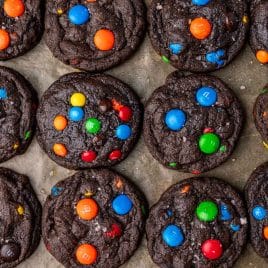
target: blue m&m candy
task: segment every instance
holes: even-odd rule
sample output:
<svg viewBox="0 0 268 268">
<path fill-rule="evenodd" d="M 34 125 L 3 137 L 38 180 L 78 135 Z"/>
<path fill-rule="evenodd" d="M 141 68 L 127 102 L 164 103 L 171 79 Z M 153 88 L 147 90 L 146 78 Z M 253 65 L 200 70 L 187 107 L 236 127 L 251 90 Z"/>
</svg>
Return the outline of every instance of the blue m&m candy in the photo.
<svg viewBox="0 0 268 268">
<path fill-rule="evenodd" d="M 5 88 L 1 87 L 0 90 L 0 100 L 6 99 L 7 97 L 7 92 Z"/>
<path fill-rule="evenodd" d="M 82 108 L 80 107 L 72 107 L 71 109 L 70 107 L 69 114 L 69 118 L 71 121 L 75 121 L 76 122 L 82 120 L 84 116 L 84 112 Z"/>
<path fill-rule="evenodd" d="M 133 204 L 131 200 L 128 196 L 124 194 L 119 194 L 112 202 L 112 207 L 115 213 L 120 215 L 124 215 L 128 214 L 131 210 L 133 206 Z"/>
<path fill-rule="evenodd" d="M 218 50 L 210 52 L 209 51 L 206 55 L 206 60 L 209 62 L 217 65 L 220 66 L 224 64 L 224 60 L 222 59 L 225 55 L 225 51 L 222 49 L 218 49 Z"/>
<path fill-rule="evenodd" d="M 265 218 L 267 214 L 267 212 L 265 208 L 261 206 L 255 206 L 252 211 L 252 213 L 253 217 L 257 220 L 261 220 L 265 219 Z"/>
<path fill-rule="evenodd" d="M 53 186 L 51 190 L 51 195 L 55 197 L 56 196 L 57 196 L 62 192 L 63 188 L 61 187 Z"/>
<path fill-rule="evenodd" d="M 198 103 L 202 106 L 208 107 L 214 105 L 216 103 L 217 99 L 217 93 L 215 89 L 211 87 L 209 87 L 205 86 L 207 87 L 202 87 L 197 90 L 196 95 L 196 99 Z"/>
<path fill-rule="evenodd" d="M 203 6 L 209 3 L 211 0 L 192 0 L 192 2 L 194 5 Z"/>
<path fill-rule="evenodd" d="M 182 110 L 178 109 L 170 109 L 166 114 L 165 118 L 165 122 L 168 128 L 174 131 L 177 131 L 184 127 L 186 120 L 186 116 L 184 112 Z"/>
<path fill-rule="evenodd" d="M 69 9 L 68 17 L 71 22 L 72 23 L 76 25 L 81 25 L 87 23 L 90 18 L 90 14 L 88 9 L 87 7 L 83 5 L 78 4 Z"/>
<path fill-rule="evenodd" d="M 220 207 L 221 216 L 221 220 L 226 221 L 228 221 L 232 219 L 232 216 L 230 212 L 229 211 L 227 206 L 223 204 L 221 204 Z"/>
<path fill-rule="evenodd" d="M 177 43 L 171 43 L 170 42 L 169 47 L 172 53 L 173 54 L 177 55 L 178 54 L 183 50 L 183 46 L 181 44 Z"/>
<path fill-rule="evenodd" d="M 182 245 L 182 244 L 184 240 L 184 236 L 182 231 L 180 227 L 170 224 L 172 225 L 168 225 L 163 231 L 162 234 L 162 238 L 166 244 L 170 247 L 176 247 Z"/>
<path fill-rule="evenodd" d="M 132 132 L 131 128 L 127 125 L 125 124 L 121 124 L 123 125 L 119 125 L 116 129 L 116 137 L 122 140 L 126 140 L 127 139 L 131 136 Z"/>
</svg>

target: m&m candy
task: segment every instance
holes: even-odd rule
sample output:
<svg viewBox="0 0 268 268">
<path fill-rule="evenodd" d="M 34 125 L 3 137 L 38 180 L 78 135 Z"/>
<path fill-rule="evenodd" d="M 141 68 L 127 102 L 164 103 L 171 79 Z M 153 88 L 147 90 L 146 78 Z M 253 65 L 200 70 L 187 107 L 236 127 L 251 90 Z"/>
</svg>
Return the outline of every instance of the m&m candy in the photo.
<svg viewBox="0 0 268 268">
<path fill-rule="evenodd" d="M 184 127 L 186 120 L 186 116 L 184 112 L 182 110 L 178 109 L 172 109 L 168 111 L 165 116 L 165 122 L 168 128 L 174 131 L 177 131 Z"/>
<path fill-rule="evenodd" d="M 182 244 L 184 241 L 184 236 L 182 231 L 181 228 L 175 225 L 171 224 L 172 225 L 168 225 L 163 231 L 162 234 L 162 238 L 166 244 L 170 247 L 176 247 L 182 245 Z"/>
<path fill-rule="evenodd" d="M 267 215 L 267 212 L 265 208 L 261 206 L 255 206 L 252 211 L 252 215 L 255 219 L 260 221 L 261 220 L 265 219 Z"/>
<path fill-rule="evenodd" d="M 218 212 L 218 208 L 216 204 L 214 202 L 210 201 L 202 201 L 198 206 L 196 209 L 196 214 L 199 220 L 202 221 L 209 222 L 214 220 L 217 216 Z"/>
<path fill-rule="evenodd" d="M 119 150 L 115 150 L 113 151 L 109 154 L 109 158 L 111 161 L 114 160 L 120 159 L 122 155 L 122 152 Z"/>
<path fill-rule="evenodd" d="M 197 39 L 202 40 L 206 38 L 210 35 L 212 28 L 211 24 L 210 23 L 207 19 L 200 17 L 201 18 L 196 18 L 191 21 L 190 26 L 190 31 L 193 36 Z"/>
<path fill-rule="evenodd" d="M 192 2 L 194 5 L 203 6 L 208 4 L 211 0 L 192 0 Z"/>
<path fill-rule="evenodd" d="M 92 162 L 96 159 L 97 155 L 95 151 L 91 150 L 87 151 L 86 151 L 81 154 L 81 159 L 85 162 Z"/>
<path fill-rule="evenodd" d="M 86 6 L 78 4 L 70 8 L 68 15 L 70 22 L 76 25 L 80 25 L 84 24 L 88 22 L 90 18 L 90 14 L 89 11 Z"/>
<path fill-rule="evenodd" d="M 67 123 L 68 123 L 66 118 L 65 117 L 61 115 L 57 115 L 54 120 L 54 127 L 56 130 L 61 131 L 65 129 L 67 125 Z"/>
<path fill-rule="evenodd" d="M 65 146 L 65 145 L 59 143 L 55 143 L 57 144 L 54 144 L 53 149 L 54 152 L 57 156 L 64 157 L 67 155 L 67 150 Z"/>
<path fill-rule="evenodd" d="M 54 196 L 54 197 L 59 195 L 63 190 L 63 188 L 61 187 L 53 186 L 51 190 L 51 195 Z"/>
<path fill-rule="evenodd" d="M 235 232 L 236 232 L 240 230 L 240 225 L 230 224 L 230 228 Z"/>
<path fill-rule="evenodd" d="M 265 226 L 263 229 L 263 235 L 266 240 L 268 240 L 268 226 Z"/>
<path fill-rule="evenodd" d="M 6 30 L 2 29 L 0 29 L 0 50 L 4 50 L 9 47 L 10 42 L 10 38 L 9 34 Z"/>
<path fill-rule="evenodd" d="M 112 202 L 112 207 L 115 213 L 119 215 L 124 215 L 128 214 L 131 210 L 133 206 L 133 204 L 130 198 L 125 194 L 119 194 Z"/>
<path fill-rule="evenodd" d="M 113 49 L 115 41 L 115 37 L 113 32 L 107 29 L 101 29 L 97 31 L 94 36 L 94 43 L 97 49 L 101 50 L 102 51 L 107 51 Z"/>
<path fill-rule="evenodd" d="M 258 50 L 256 53 L 256 57 L 260 63 L 264 64 L 268 63 L 268 51 L 264 50 Z"/>
<path fill-rule="evenodd" d="M 98 212 L 98 206 L 95 200 L 91 198 L 87 198 L 79 201 L 76 206 L 76 211 L 79 217 L 84 220 L 91 220 L 95 218 L 97 216 Z"/>
<path fill-rule="evenodd" d="M 220 205 L 221 216 L 221 220 L 226 221 L 231 220 L 232 218 L 232 216 L 230 212 L 229 211 L 227 206 L 223 204 Z"/>
<path fill-rule="evenodd" d="M 83 107 L 84 106 L 86 102 L 86 98 L 84 94 L 80 93 L 76 93 L 72 94 L 72 95 L 70 99 L 70 102 L 72 106 L 81 107 Z"/>
<path fill-rule="evenodd" d="M 7 90 L 6 89 L 2 87 L 1 89 L 0 87 L 0 100 L 3 100 L 7 98 Z"/>
<path fill-rule="evenodd" d="M 69 118 L 71 121 L 75 121 L 76 122 L 81 121 L 84 117 L 84 112 L 82 108 L 80 107 L 71 107 L 69 111 Z"/>
<path fill-rule="evenodd" d="M 25 8 L 24 4 L 22 0 L 5 0 L 4 3 L 4 10 L 5 12 L 8 16 L 13 18 L 18 17 L 24 14 L 25 10 Z"/>
<path fill-rule="evenodd" d="M 215 239 L 209 239 L 204 242 L 201 247 L 202 252 L 205 257 L 210 260 L 214 260 L 218 259 L 222 256 L 223 250 L 222 245 L 220 241 Z"/>
<path fill-rule="evenodd" d="M 178 43 L 170 43 L 169 46 L 170 51 L 171 49 L 172 54 L 178 55 L 183 49 L 183 45 L 182 45 Z"/>
<path fill-rule="evenodd" d="M 101 127 L 101 121 L 96 118 L 89 118 L 86 120 L 85 127 L 87 132 L 91 134 L 96 134 L 100 131 Z"/>
<path fill-rule="evenodd" d="M 90 265 L 94 263 L 97 259 L 97 251 L 96 249 L 93 245 L 89 244 L 83 244 L 79 246 L 78 247 L 76 250 L 76 258 L 79 263 L 83 265 Z"/>
<path fill-rule="evenodd" d="M 218 151 L 218 150 L 220 146 L 220 139 L 216 134 L 212 133 L 206 133 L 202 135 L 201 135 L 198 142 L 199 146 L 199 149 L 205 154 L 212 154 Z"/>
<path fill-rule="evenodd" d="M 206 60 L 211 63 L 214 64 L 218 64 L 216 65 L 220 66 L 224 64 L 224 60 L 222 59 L 225 55 L 225 51 L 222 49 L 220 49 L 216 51 L 208 52 L 206 55 Z"/>
<path fill-rule="evenodd" d="M 132 115 L 132 111 L 129 107 L 125 106 L 124 106 L 120 108 L 119 111 L 119 117 L 122 121 L 127 122 L 131 119 Z"/>
<path fill-rule="evenodd" d="M 215 89 L 211 87 L 205 86 L 200 88 L 199 88 L 196 93 L 196 99 L 198 103 L 202 106 L 207 107 L 211 106 L 215 104 L 217 100 L 217 93 Z"/>
<path fill-rule="evenodd" d="M 127 139 L 131 136 L 132 132 L 131 128 L 127 125 L 124 124 L 120 125 L 119 125 L 116 129 L 115 133 L 117 138 L 122 140 L 126 140 Z"/>
</svg>

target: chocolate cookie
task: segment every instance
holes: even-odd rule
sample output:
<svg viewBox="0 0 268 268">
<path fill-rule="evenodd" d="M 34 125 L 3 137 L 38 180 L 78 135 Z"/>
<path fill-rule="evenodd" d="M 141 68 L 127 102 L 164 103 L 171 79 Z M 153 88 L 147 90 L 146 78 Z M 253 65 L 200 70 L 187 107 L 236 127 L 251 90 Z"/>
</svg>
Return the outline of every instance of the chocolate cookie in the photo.
<svg viewBox="0 0 268 268">
<path fill-rule="evenodd" d="M 42 33 L 43 26 L 42 17 L 42 1 L 38 0 L 0 0 L 1 5 L 0 16 L 1 25 L 0 34 L 0 60 L 7 60 L 21 55 L 25 53 L 34 47 L 39 41 L 41 37 Z"/>
<path fill-rule="evenodd" d="M 16 266 L 30 256 L 35 250 L 39 244 L 41 231 L 40 229 L 41 225 L 41 206 L 32 188 L 28 178 L 25 176 L 4 168 L 0 168 L 0 220 L 1 224 L 0 231 L 0 268 L 10 268 Z"/>
<path fill-rule="evenodd" d="M 239 101 L 231 90 L 219 79 L 213 76 L 197 75 L 192 75 L 185 77 L 179 77 L 179 72 L 173 72 L 167 79 L 165 85 L 155 90 L 146 104 L 144 123 L 144 134 L 145 142 L 151 153 L 160 163 L 167 167 L 197 174 L 215 168 L 228 159 L 234 148 L 238 138 L 242 125 L 243 118 Z"/>
<path fill-rule="evenodd" d="M 264 145 L 268 147 L 268 83 L 263 89 L 261 94 L 256 99 L 253 111 L 253 114 L 255 125 L 261 136 L 263 140 Z"/>
<path fill-rule="evenodd" d="M 120 175 L 108 169 L 93 169 L 80 172 L 56 184 L 52 189 L 45 203 L 42 223 L 42 232 L 45 244 L 50 253 L 60 262 L 66 267 L 80 267 L 83 265 L 92 265 L 92 267 L 107 267 L 111 268 L 118 267 L 125 262 L 132 256 L 138 245 L 142 236 L 144 227 L 147 204 L 143 196 L 135 186 Z"/>
<path fill-rule="evenodd" d="M 37 114 L 38 122 L 38 133 L 37 137 L 40 145 L 52 160 L 65 167 L 72 169 L 77 169 L 104 166 L 110 166 L 115 164 L 126 158 L 136 142 L 139 135 L 141 122 L 141 106 L 134 92 L 126 85 L 120 81 L 110 76 L 101 74 L 93 75 L 85 73 L 72 73 L 62 77 L 53 84 L 44 94 Z"/>
<path fill-rule="evenodd" d="M 241 1 L 231 0 L 227 1 L 223 0 L 194 0 L 190 1 L 180 0 L 153 0 L 149 10 L 148 18 L 149 22 L 149 35 L 153 46 L 157 53 L 161 55 L 164 62 L 171 63 L 175 68 L 195 72 L 204 72 L 216 70 L 225 66 L 238 54 L 245 42 L 248 27 L 247 4 L 247 0 L 239 0 Z"/>
<path fill-rule="evenodd" d="M 56 58 L 76 68 L 88 71 L 99 71 L 108 69 L 124 61 L 132 55 L 143 39 L 145 32 L 145 6 L 142 0 L 136 0 L 114 1 L 106 0 L 98 1 L 94 0 L 86 1 L 76 1 L 48 0 L 46 6 L 46 18 L 45 22 L 46 34 L 46 43 Z"/>
<path fill-rule="evenodd" d="M 257 168 L 251 175 L 246 185 L 245 190 L 245 194 L 250 222 L 250 236 L 251 244 L 256 252 L 258 254 L 262 257 L 268 259 L 268 161 Z"/>
<path fill-rule="evenodd" d="M 268 63 L 268 1 L 266 0 L 251 0 L 250 12 L 251 14 L 250 40 L 250 44 L 253 51 L 256 56 L 256 57 L 261 63 L 266 64 Z"/>
<path fill-rule="evenodd" d="M 35 116 L 37 105 L 37 101 L 36 92 L 25 78 L 17 72 L 7 67 L 0 66 L 0 120 L 1 124 L 0 137 L 0 162 L 3 162 L 11 158 L 16 155 L 23 154 L 26 150 L 31 142 L 35 126 Z"/>
<path fill-rule="evenodd" d="M 163 194 L 158 202 L 151 208 L 146 225 L 146 229 L 149 253 L 155 263 L 164 268 L 171 267 L 175 268 L 182 267 L 232 267 L 239 256 L 246 243 L 247 233 L 247 224 L 246 211 L 243 203 L 238 193 L 228 184 L 218 179 L 201 177 L 202 178 L 192 178 L 184 180 L 172 186 Z"/>
</svg>

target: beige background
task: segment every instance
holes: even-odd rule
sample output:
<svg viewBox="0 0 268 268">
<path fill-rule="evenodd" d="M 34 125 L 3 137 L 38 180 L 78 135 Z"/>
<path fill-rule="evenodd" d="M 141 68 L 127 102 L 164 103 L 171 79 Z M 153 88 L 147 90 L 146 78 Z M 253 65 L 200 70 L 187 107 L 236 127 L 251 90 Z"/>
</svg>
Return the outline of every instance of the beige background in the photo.
<svg viewBox="0 0 268 268">
<path fill-rule="evenodd" d="M 246 115 L 246 123 L 236 149 L 230 160 L 218 168 L 207 173 L 207 175 L 216 176 L 225 180 L 242 190 L 245 183 L 252 171 L 260 164 L 268 159 L 268 150 L 263 147 L 261 140 L 254 126 L 252 118 L 252 106 L 259 91 L 268 81 L 268 67 L 258 64 L 248 45 L 230 65 L 214 74 L 223 79 L 236 93 L 242 102 Z M 169 170 L 161 166 L 152 158 L 144 144 L 142 137 L 138 144 L 128 158 L 115 168 L 124 175 L 132 179 L 142 189 L 151 205 L 157 201 L 162 193 L 172 184 L 192 175 Z M 137 53 L 127 62 L 107 72 L 129 84 L 138 94 L 144 103 L 154 89 L 163 84 L 167 75 L 174 70 L 171 66 L 162 62 L 159 57 L 153 50 L 147 37 Z M 51 188 L 57 181 L 68 176 L 74 172 L 58 166 L 53 162 L 42 152 L 35 139 L 26 153 L 0 165 L 11 168 L 18 172 L 23 173 L 29 176 L 41 202 L 43 203 Z M 50 84 L 64 74 L 75 70 L 66 66 L 54 58 L 42 40 L 38 46 L 26 55 L 1 64 L 11 67 L 22 73 L 33 85 L 38 92 L 40 97 Z M 41 242 L 36 252 L 27 260 L 18 267 L 26 268 L 62 267 L 45 249 L 43 242 Z M 144 237 L 142 244 L 135 254 L 123 267 L 136 268 L 148 268 L 157 267 L 151 261 L 146 248 L 146 241 Z M 261 268 L 268 267 L 267 263 L 253 252 L 252 248 L 248 245 L 235 267 L 256 267 Z"/>
</svg>

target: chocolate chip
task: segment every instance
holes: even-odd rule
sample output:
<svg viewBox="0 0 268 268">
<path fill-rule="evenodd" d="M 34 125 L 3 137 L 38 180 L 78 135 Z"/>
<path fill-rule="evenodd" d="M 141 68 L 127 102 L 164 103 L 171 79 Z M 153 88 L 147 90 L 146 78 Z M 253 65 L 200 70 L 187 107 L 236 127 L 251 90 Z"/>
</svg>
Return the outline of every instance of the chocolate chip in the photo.
<svg viewBox="0 0 268 268">
<path fill-rule="evenodd" d="M 108 111 L 109 110 L 111 110 L 112 106 L 112 105 L 111 101 L 107 99 L 102 99 L 104 100 L 101 100 L 99 104 L 99 108 L 100 112 L 103 112 L 104 113 Z"/>
<path fill-rule="evenodd" d="M 5 260 L 3 261 L 10 262 L 11 262 L 18 259 L 20 255 L 20 248 L 17 244 L 13 243 L 10 243 L 2 245 L 0 252 L 1 258 Z"/>
</svg>

